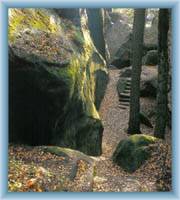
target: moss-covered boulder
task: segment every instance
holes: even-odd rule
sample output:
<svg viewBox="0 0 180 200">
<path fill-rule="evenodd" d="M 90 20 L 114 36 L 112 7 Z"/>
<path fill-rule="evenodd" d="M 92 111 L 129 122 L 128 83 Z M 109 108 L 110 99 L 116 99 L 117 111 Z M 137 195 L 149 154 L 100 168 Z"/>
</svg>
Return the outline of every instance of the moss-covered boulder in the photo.
<svg viewBox="0 0 180 200">
<path fill-rule="evenodd" d="M 155 142 L 156 140 L 156 138 L 151 136 L 145 135 L 141 135 L 137 134 L 137 135 L 130 136 L 130 137 L 121 141 L 120 142 L 117 147 L 113 155 L 113 161 L 123 168 L 124 169 L 129 172 L 133 172 L 139 168 L 150 156 L 151 155 L 149 146 L 150 144 Z"/>
<path fill-rule="evenodd" d="M 52 9 L 10 9 L 9 14 L 9 43 L 10 103 L 10 142 L 30 144 L 31 145 L 43 145 L 50 144 L 77 149 L 91 155 L 101 155 L 101 147 L 103 127 L 97 110 L 104 95 L 107 82 L 107 76 L 106 63 L 95 47 L 91 39 L 87 23 L 87 16 L 85 11 L 81 10 L 80 15 L 81 26 L 76 26 L 69 20 L 61 17 Z"/>
</svg>

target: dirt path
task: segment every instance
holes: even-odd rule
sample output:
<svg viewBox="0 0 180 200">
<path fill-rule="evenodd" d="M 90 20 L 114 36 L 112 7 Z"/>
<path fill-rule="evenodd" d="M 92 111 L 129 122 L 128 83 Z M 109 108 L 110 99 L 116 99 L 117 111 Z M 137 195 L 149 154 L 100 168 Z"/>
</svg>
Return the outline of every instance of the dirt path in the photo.
<svg viewBox="0 0 180 200">
<path fill-rule="evenodd" d="M 119 106 L 119 98 L 117 92 L 117 81 L 119 80 L 119 76 L 120 70 L 118 69 L 109 69 L 109 82 L 107 86 L 106 94 L 101 104 L 100 110 L 100 114 L 103 124 L 104 128 L 102 146 L 103 152 L 101 156 L 95 158 L 95 173 L 93 185 L 93 191 L 108 192 L 125 192 L 148 191 L 154 191 L 154 180 L 149 180 L 143 177 L 143 173 L 135 173 L 131 174 L 127 173 L 118 166 L 112 162 L 111 158 L 116 147 L 120 140 L 128 137 L 126 133 L 128 122 L 129 113 L 129 109 L 121 109 Z"/>
<path fill-rule="evenodd" d="M 109 72 L 109 84 L 108 82 L 106 93 L 104 98 L 101 104 L 100 111 L 100 117 L 101 117 L 104 128 L 103 136 L 103 140 L 102 144 L 103 152 L 102 156 L 107 157 L 111 157 L 119 141 L 127 137 L 125 130 L 127 128 L 128 118 L 128 110 L 124 110 L 119 107 L 119 99 L 117 91 L 117 83 L 119 79 L 119 75 L 120 71 L 119 69 L 110 69 Z"/>
</svg>

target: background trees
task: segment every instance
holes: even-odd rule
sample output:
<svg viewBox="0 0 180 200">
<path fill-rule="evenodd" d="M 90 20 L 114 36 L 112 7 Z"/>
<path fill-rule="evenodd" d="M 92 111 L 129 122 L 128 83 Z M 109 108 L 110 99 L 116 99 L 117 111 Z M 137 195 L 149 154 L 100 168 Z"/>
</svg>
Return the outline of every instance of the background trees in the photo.
<svg viewBox="0 0 180 200">
<path fill-rule="evenodd" d="M 140 78 L 142 61 L 143 45 L 144 28 L 145 22 L 145 9 L 135 9 L 133 27 L 133 41 L 132 50 L 133 54 L 132 65 L 132 76 L 131 85 L 130 104 L 130 109 L 129 124 L 128 133 L 131 134 L 135 134 L 140 133 L 140 121 L 139 116 L 140 108 L 140 104 L 139 100 L 140 96 Z"/>
<path fill-rule="evenodd" d="M 169 66 L 168 43 L 169 18 L 169 13 L 168 9 L 159 9 L 158 36 L 158 79 L 157 98 L 156 121 L 155 126 L 154 135 L 159 138 L 164 138 L 165 130 L 167 122 L 168 116 L 168 86 Z M 133 54 L 132 63 L 132 73 L 130 103 L 130 109 L 129 124 L 128 133 L 131 134 L 140 133 L 140 120 L 139 116 L 140 110 L 140 104 L 139 100 L 140 96 L 140 80 L 142 60 L 143 46 L 144 25 L 145 23 L 145 9 L 136 9 L 134 14 L 133 33 L 132 56 Z"/>
</svg>

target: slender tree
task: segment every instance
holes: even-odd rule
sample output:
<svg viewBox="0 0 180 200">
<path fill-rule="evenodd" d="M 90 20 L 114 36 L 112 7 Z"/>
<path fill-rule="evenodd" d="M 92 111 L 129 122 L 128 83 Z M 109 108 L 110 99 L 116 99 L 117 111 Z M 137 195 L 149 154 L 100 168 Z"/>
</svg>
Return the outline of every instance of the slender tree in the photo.
<svg viewBox="0 0 180 200">
<path fill-rule="evenodd" d="M 158 39 L 158 55 L 159 60 L 158 67 L 158 81 L 157 98 L 156 121 L 154 135 L 155 136 L 159 138 L 164 138 L 165 134 L 165 130 L 167 122 L 168 112 L 168 82 L 169 64 L 168 47 L 168 43 L 169 17 L 169 13 L 168 9 L 160 9 L 159 13 L 158 32 L 159 30 Z"/>
<path fill-rule="evenodd" d="M 134 13 L 133 32 L 132 54 L 132 77 L 131 84 L 130 103 L 130 109 L 129 122 L 128 133 L 131 134 L 139 134 L 140 132 L 140 83 L 141 67 L 142 63 L 143 45 L 144 32 L 145 18 L 145 9 L 135 9 Z"/>
</svg>

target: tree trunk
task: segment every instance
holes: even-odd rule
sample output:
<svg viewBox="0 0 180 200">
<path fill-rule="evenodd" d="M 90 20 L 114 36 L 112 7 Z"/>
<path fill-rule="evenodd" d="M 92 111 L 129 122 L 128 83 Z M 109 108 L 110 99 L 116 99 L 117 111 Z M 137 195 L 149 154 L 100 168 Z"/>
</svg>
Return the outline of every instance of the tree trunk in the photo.
<svg viewBox="0 0 180 200">
<path fill-rule="evenodd" d="M 145 9 L 135 9 L 134 17 L 133 30 L 133 35 L 132 54 L 133 55 L 132 62 L 132 76 L 131 85 L 130 104 L 130 109 L 129 124 L 128 133 L 131 134 L 139 134 L 140 132 L 140 119 L 139 115 L 140 111 L 140 83 L 141 67 L 142 63 L 143 45 L 144 30 L 145 20 Z"/>
<path fill-rule="evenodd" d="M 159 19 L 158 28 L 159 32 L 158 39 L 159 43 L 158 50 L 159 63 L 158 70 L 158 80 L 157 99 L 157 107 L 156 111 L 157 111 L 155 128 L 154 135 L 155 136 L 159 138 L 164 138 L 165 134 L 165 130 L 167 121 L 168 111 L 168 77 L 169 67 L 168 48 L 168 43 L 169 17 L 169 13 L 168 9 L 160 9 L 159 14 Z"/>
</svg>

